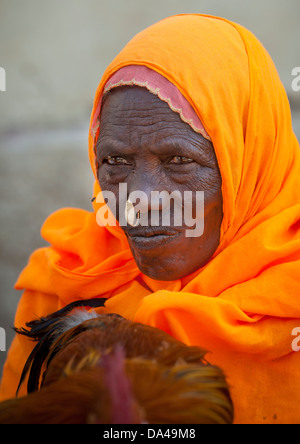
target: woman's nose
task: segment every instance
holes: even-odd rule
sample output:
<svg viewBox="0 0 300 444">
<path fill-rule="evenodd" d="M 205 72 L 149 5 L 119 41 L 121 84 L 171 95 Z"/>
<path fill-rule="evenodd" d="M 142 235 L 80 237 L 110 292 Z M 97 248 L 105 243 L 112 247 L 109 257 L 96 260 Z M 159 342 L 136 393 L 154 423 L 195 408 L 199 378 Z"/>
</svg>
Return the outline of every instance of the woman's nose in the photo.
<svg viewBox="0 0 300 444">
<path fill-rule="evenodd" d="M 164 207 L 166 203 L 165 195 L 169 193 L 168 192 L 161 181 L 157 177 L 150 173 L 145 171 L 141 171 L 134 174 L 127 184 L 128 188 L 128 198 L 134 205 L 134 206 L 138 205 L 138 210 L 142 213 L 146 213 L 150 211 L 161 211 Z"/>
</svg>

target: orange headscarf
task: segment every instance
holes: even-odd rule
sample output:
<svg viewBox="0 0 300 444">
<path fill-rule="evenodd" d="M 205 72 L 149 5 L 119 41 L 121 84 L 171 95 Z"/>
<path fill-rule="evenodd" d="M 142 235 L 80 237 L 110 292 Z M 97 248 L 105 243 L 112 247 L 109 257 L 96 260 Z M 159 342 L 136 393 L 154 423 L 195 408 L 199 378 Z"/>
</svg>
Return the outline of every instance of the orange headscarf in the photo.
<svg viewBox="0 0 300 444">
<path fill-rule="evenodd" d="M 144 65 L 158 72 L 174 84 L 193 107 L 213 142 L 221 172 L 224 207 L 220 244 L 212 259 L 205 267 L 189 276 L 173 282 L 154 281 L 140 273 L 135 263 L 122 230 L 118 227 L 98 227 L 94 213 L 77 209 L 63 209 L 49 216 L 42 229 L 42 235 L 52 246 L 35 251 L 15 287 L 25 289 L 16 316 L 16 325 L 21 326 L 35 315 L 44 315 L 74 300 L 101 296 L 108 298 L 106 311 L 115 311 L 128 318 L 160 328 L 188 344 L 198 345 L 209 350 L 208 360 L 222 367 L 227 375 L 234 402 L 236 423 L 297 423 L 300 419 L 300 355 L 292 350 L 292 330 L 300 324 L 300 149 L 292 128 L 290 109 L 286 94 L 271 59 L 263 47 L 251 33 L 242 27 L 223 19 L 201 15 L 179 15 L 161 21 L 145 30 L 132 39 L 106 70 L 96 93 L 91 123 L 106 81 L 119 68 L 130 65 Z M 22 338 L 16 338 L 11 348 L 4 372 L 1 398 L 13 396 L 21 368 L 32 346 Z M 89 134 L 90 161 L 95 174 L 94 139 Z M 96 181 L 95 196 L 101 190 Z"/>
</svg>

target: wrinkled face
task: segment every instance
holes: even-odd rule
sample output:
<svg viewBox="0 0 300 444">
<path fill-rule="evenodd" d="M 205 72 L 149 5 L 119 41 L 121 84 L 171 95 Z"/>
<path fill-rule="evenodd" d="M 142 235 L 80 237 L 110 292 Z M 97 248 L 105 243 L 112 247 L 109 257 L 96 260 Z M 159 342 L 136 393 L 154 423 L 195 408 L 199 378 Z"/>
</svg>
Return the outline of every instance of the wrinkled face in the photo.
<svg viewBox="0 0 300 444">
<path fill-rule="evenodd" d="M 137 265 L 142 272 L 153 279 L 167 281 L 182 278 L 202 267 L 209 261 L 219 244 L 221 223 L 223 218 L 221 184 L 221 178 L 214 150 L 213 145 L 181 120 L 180 116 L 171 110 L 167 104 L 144 88 L 138 87 L 120 87 L 111 91 L 106 97 L 102 107 L 100 125 L 100 132 L 97 144 L 98 178 L 102 191 L 106 190 L 115 193 L 117 205 L 116 218 L 120 218 L 119 206 L 120 200 L 119 183 L 127 184 L 127 198 L 135 191 L 143 192 L 149 199 L 143 202 L 140 224 L 134 227 L 128 224 L 122 228 L 126 235 Z M 178 206 L 173 199 L 151 199 L 154 191 L 181 196 L 182 223 L 178 225 Z M 202 234 L 195 237 L 191 234 L 191 219 L 197 221 L 201 227 L 200 218 L 204 224 L 204 230 L 197 230 Z M 167 204 L 171 222 L 167 224 L 163 219 L 163 211 Z M 184 210 L 189 207 L 191 218 L 184 217 Z M 142 226 L 141 220 L 148 216 L 148 223 Z M 204 203 L 201 199 L 202 194 L 195 191 L 204 192 Z M 156 215 L 151 222 L 151 211 Z M 193 197 L 185 200 L 184 196 Z M 185 191 L 193 192 L 187 195 Z"/>
</svg>

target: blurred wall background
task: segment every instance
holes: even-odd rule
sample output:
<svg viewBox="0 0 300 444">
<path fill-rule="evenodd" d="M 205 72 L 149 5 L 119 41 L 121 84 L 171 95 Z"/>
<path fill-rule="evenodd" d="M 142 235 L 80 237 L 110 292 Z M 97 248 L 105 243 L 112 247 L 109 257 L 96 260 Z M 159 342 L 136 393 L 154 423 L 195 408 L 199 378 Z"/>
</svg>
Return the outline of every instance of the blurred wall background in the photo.
<svg viewBox="0 0 300 444">
<path fill-rule="evenodd" d="M 300 140 L 300 93 L 292 90 L 292 69 L 300 65 L 300 0 L 253 0 L 249 2 L 238 0 L 99 0 L 0 0 L 0 66 L 6 69 L 6 92 L 0 92 L 0 327 L 5 328 L 7 350 L 13 335 L 11 329 L 17 304 L 21 294 L 12 288 L 19 273 L 26 263 L 31 252 L 36 248 L 46 244 L 38 233 L 44 220 L 51 212 L 65 206 L 73 206 L 91 210 L 93 179 L 87 156 L 87 139 L 89 119 L 95 90 L 106 67 L 114 57 L 136 33 L 157 21 L 170 15 L 181 13 L 205 13 L 221 16 L 235 21 L 250 29 L 262 42 L 273 58 L 289 97 L 291 105 L 295 132 Z M 0 354 L 0 375 L 6 354 L 3 350 Z"/>
</svg>

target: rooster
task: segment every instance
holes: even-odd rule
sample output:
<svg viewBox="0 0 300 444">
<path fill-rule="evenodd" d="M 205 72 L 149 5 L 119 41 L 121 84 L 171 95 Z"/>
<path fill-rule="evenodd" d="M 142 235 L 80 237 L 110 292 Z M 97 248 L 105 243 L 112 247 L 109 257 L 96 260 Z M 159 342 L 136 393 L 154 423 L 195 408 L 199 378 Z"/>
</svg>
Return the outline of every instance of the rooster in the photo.
<svg viewBox="0 0 300 444">
<path fill-rule="evenodd" d="M 130 321 L 116 314 L 97 314 L 94 308 L 104 306 L 105 298 L 73 302 L 62 309 L 46 317 L 26 323 L 26 328 L 15 329 L 17 333 L 23 335 L 37 342 L 24 367 L 20 380 L 18 390 L 28 376 L 27 396 L 11 399 L 0 404 L 0 424 L 6 424 L 198 424 L 224 424 L 233 422 L 233 406 L 224 374 L 218 367 L 209 364 L 205 359 L 205 352 L 198 347 L 188 346 L 159 329 Z"/>
</svg>

